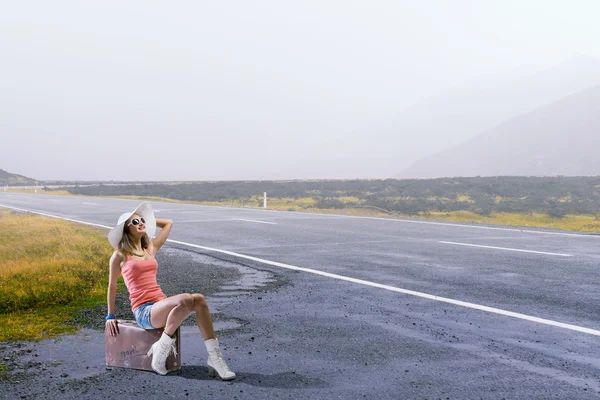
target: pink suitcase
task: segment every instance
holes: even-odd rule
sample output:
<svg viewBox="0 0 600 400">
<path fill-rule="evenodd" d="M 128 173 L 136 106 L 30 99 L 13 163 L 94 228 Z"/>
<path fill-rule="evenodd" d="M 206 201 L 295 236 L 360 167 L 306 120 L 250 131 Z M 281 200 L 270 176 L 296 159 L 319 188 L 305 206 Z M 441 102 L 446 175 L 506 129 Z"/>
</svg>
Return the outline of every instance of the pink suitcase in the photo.
<svg viewBox="0 0 600 400">
<path fill-rule="evenodd" d="M 119 333 L 116 337 L 112 337 L 108 331 L 105 331 L 106 351 L 106 368 L 119 367 L 153 371 L 151 367 L 151 357 L 146 356 L 152 344 L 159 340 L 163 331 L 162 329 L 150 330 L 145 330 L 138 326 L 135 321 L 122 320 L 118 320 Z M 176 355 L 172 353 L 167 359 L 166 367 L 169 372 L 179 371 L 181 367 L 180 344 L 180 329 L 177 329 L 175 346 L 176 348 Z"/>
</svg>

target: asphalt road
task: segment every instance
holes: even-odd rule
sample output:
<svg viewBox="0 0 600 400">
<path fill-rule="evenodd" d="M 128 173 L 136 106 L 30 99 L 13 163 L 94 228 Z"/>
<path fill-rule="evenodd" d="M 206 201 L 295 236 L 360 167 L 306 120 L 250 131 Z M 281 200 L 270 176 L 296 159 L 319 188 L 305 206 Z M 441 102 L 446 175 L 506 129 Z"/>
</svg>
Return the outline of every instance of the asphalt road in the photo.
<svg viewBox="0 0 600 400">
<path fill-rule="evenodd" d="M 224 270 L 237 268 L 242 276 L 264 275 L 269 285 L 241 288 L 241 280 L 225 284 L 208 298 L 221 326 L 218 333 L 230 365 L 239 378 L 231 383 L 209 379 L 205 365 L 205 350 L 193 327 L 184 327 L 181 375 L 162 377 L 147 372 L 103 369 L 103 334 L 89 329 L 73 337 L 18 347 L 24 365 L 34 359 L 40 366 L 61 360 L 58 369 L 1 382 L 0 389 L 10 398 L 66 398 L 91 399 L 121 396 L 136 398 L 318 399 L 600 399 L 600 291 L 600 236 L 525 229 L 245 209 L 151 202 L 158 216 L 173 219 L 175 223 L 166 252 L 181 258 L 181 251 L 199 258 L 196 264 Z M 69 197 L 0 192 L 0 205 L 106 226 L 114 225 L 120 213 L 134 209 L 141 201 L 84 197 Z M 171 263 L 169 274 L 177 274 L 177 263 Z M 61 346 L 76 350 L 70 358 Z"/>
</svg>

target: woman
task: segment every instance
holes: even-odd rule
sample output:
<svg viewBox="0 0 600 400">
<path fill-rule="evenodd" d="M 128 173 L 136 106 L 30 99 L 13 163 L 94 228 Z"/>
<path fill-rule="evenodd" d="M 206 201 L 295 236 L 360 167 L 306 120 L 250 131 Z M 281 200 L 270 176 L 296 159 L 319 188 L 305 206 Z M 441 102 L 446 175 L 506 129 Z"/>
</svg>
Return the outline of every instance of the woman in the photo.
<svg viewBox="0 0 600 400">
<path fill-rule="evenodd" d="M 119 333 L 114 311 L 117 279 L 121 272 L 129 293 L 133 312 L 138 325 L 146 330 L 164 328 L 161 338 L 153 344 L 147 355 L 152 357 L 151 366 L 156 373 L 163 375 L 167 374 L 166 360 L 170 353 L 175 350 L 175 332 L 182 322 L 191 312 L 195 312 L 197 324 L 204 338 L 209 357 L 207 362 L 211 376 L 215 376 L 215 372 L 224 380 L 232 380 L 237 376 L 230 370 L 222 356 L 219 345 L 214 333 L 211 315 L 205 297 L 200 294 L 184 294 L 168 297 L 163 293 L 156 280 L 156 274 L 158 266 L 155 256 L 167 239 L 173 224 L 172 220 L 156 219 L 149 203 L 143 203 L 132 212 L 123 214 L 119 217 L 117 226 L 108 233 L 108 241 L 115 250 L 111 258 L 107 299 L 108 303 L 108 315 L 106 319 L 106 328 L 113 337 Z M 157 226 L 162 229 L 153 239 Z"/>
</svg>

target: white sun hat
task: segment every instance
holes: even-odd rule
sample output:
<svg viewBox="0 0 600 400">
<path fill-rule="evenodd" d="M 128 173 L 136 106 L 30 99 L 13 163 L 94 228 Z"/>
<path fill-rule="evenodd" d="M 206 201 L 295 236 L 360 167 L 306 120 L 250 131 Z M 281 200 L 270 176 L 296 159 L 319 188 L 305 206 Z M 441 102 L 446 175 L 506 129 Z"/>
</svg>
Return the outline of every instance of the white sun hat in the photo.
<svg viewBox="0 0 600 400">
<path fill-rule="evenodd" d="M 131 212 L 122 214 L 119 218 L 116 226 L 109 232 L 107 237 L 109 242 L 114 249 L 118 251 L 119 244 L 122 238 L 124 230 L 124 226 L 128 219 L 135 213 L 145 220 L 145 230 L 151 240 L 153 238 L 156 232 L 156 220 L 150 204 L 146 202 L 144 202 Z"/>
</svg>

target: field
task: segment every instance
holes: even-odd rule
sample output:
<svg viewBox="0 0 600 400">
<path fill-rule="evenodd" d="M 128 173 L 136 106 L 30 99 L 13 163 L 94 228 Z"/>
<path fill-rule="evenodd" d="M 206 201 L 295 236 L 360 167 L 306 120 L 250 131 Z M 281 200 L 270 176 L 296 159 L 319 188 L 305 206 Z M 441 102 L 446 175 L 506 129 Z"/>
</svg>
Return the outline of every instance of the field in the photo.
<svg viewBox="0 0 600 400">
<path fill-rule="evenodd" d="M 38 340 L 78 329 L 71 321 L 74 312 L 83 308 L 96 306 L 106 302 L 106 289 L 108 278 L 108 263 L 112 250 L 105 238 L 105 231 L 68 222 L 37 216 L 0 211 L 0 327 L 0 341 L 24 339 Z"/>
</svg>

